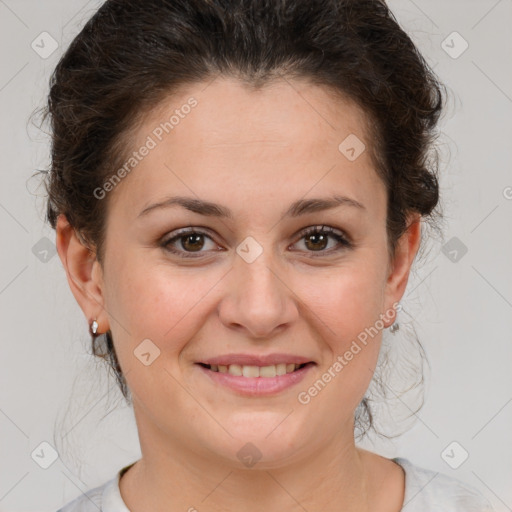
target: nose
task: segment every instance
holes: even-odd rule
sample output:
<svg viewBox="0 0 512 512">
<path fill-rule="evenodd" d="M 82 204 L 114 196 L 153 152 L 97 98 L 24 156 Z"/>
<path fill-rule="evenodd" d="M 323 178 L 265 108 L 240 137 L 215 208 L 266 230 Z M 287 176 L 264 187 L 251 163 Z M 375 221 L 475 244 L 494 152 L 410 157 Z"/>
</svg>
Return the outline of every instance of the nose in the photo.
<svg viewBox="0 0 512 512">
<path fill-rule="evenodd" d="M 287 286 L 285 272 L 272 261 L 273 257 L 270 250 L 263 252 L 255 261 L 248 263 L 243 258 L 236 256 L 232 271 L 227 275 L 226 291 L 219 306 L 219 313 L 221 320 L 228 328 L 243 331 L 245 336 L 251 338 L 270 338 L 278 331 L 292 324 L 299 316 L 297 305 L 298 296 Z"/>
</svg>

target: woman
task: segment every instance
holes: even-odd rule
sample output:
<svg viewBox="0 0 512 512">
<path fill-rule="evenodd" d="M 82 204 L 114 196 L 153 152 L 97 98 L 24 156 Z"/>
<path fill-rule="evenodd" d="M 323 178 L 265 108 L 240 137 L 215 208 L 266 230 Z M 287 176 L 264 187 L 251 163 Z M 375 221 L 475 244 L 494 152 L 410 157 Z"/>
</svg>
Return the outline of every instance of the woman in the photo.
<svg viewBox="0 0 512 512">
<path fill-rule="evenodd" d="M 408 36 L 402 30 L 382 0 L 302 0 L 107 0 L 75 39 L 53 73 L 48 109 L 54 131 L 47 217 L 57 233 L 57 247 L 72 291 L 90 324 L 94 352 L 101 355 L 96 341 L 105 338 L 106 352 L 125 397 L 133 403 L 143 458 L 120 470 L 114 478 L 63 507 L 61 511 L 268 510 L 303 510 L 392 512 L 439 510 L 468 512 L 492 509 L 476 490 L 452 478 L 421 468 L 404 458 L 388 459 L 356 446 L 354 432 L 371 413 L 364 398 L 377 364 L 384 329 L 397 330 L 396 312 L 422 239 L 422 223 L 434 222 L 439 193 L 435 167 L 428 155 L 443 103 L 442 88 Z"/>
</svg>

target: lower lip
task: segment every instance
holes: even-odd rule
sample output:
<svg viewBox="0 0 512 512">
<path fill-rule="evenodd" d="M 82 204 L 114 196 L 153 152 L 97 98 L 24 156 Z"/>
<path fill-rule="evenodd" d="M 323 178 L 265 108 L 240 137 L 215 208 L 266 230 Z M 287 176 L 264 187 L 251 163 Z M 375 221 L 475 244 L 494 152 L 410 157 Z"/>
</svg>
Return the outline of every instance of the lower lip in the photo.
<svg viewBox="0 0 512 512">
<path fill-rule="evenodd" d="M 264 396 L 276 394 L 299 383 L 313 367 L 316 363 L 309 363 L 294 372 L 274 377 L 249 377 L 237 376 L 226 373 L 215 372 L 197 363 L 200 370 L 210 377 L 213 381 L 229 388 L 236 392 L 246 396 Z"/>
</svg>

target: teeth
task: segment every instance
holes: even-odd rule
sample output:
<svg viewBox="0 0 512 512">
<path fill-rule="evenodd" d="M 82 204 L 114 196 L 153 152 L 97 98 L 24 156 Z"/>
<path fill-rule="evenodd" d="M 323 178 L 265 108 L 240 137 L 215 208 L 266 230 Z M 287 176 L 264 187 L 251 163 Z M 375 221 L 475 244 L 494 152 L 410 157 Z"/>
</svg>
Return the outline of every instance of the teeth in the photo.
<svg viewBox="0 0 512 512">
<path fill-rule="evenodd" d="M 270 365 L 272 366 L 267 366 L 259 368 L 259 376 L 262 377 L 275 377 L 277 374 L 277 366 L 275 365 Z"/>
<path fill-rule="evenodd" d="M 276 375 L 278 376 L 283 375 L 287 373 L 287 365 L 284 363 L 276 365 Z M 292 371 L 295 369 L 295 365 L 290 364 L 290 367 L 294 366 L 293 367 L 291 371 Z"/>
<path fill-rule="evenodd" d="M 236 365 L 229 365 L 227 368 L 227 373 L 237 376 L 242 376 L 243 372 L 244 369 L 248 367 L 246 367 L 244 368 L 240 366 Z"/>
<path fill-rule="evenodd" d="M 235 364 L 229 365 L 211 365 L 210 369 L 215 372 L 226 373 L 237 376 L 250 377 L 273 377 L 282 375 L 293 372 L 297 368 L 300 366 L 293 363 L 288 364 L 283 363 L 275 365 L 271 365 L 263 367 L 248 365 L 239 365 Z"/>
</svg>

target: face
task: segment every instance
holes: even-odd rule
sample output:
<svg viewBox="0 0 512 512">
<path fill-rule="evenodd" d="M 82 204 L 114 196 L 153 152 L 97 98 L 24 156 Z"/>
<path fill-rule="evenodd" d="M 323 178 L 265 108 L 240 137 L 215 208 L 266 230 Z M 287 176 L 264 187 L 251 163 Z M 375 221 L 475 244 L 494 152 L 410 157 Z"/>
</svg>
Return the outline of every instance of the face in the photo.
<svg viewBox="0 0 512 512">
<path fill-rule="evenodd" d="M 74 277 L 72 288 L 88 319 L 98 318 L 101 333 L 111 328 L 118 357 L 132 395 L 142 450 L 158 437 L 163 447 L 179 444 L 182 449 L 240 465 L 239 450 L 250 441 L 262 455 L 260 465 L 277 466 L 317 451 L 326 439 L 337 439 L 341 444 L 353 442 L 353 415 L 369 386 L 379 353 L 382 330 L 393 322 L 392 307 L 402 296 L 418 240 L 418 229 L 405 238 L 394 261 L 389 261 L 386 228 L 387 193 L 371 162 L 363 114 L 353 103 L 333 98 L 326 89 L 298 81 L 277 83 L 253 92 L 231 79 L 217 79 L 211 83 L 192 86 L 168 99 L 139 126 L 132 142 L 134 152 L 145 146 L 150 148 L 125 177 L 102 199 L 109 201 L 104 268 L 94 262 L 79 291 Z M 252 378 L 215 373 L 199 364 L 224 356 L 236 363 L 232 355 L 271 357 L 251 366 L 271 366 L 274 354 L 286 354 L 277 367 L 262 371 L 282 373 L 285 362 L 306 361 L 311 363 L 290 375 Z M 159 207 L 154 205 L 176 197 L 188 198 L 189 207 L 175 203 Z M 170 130 L 157 129 L 177 111 Z M 364 336 L 373 327 L 377 334 Z"/>
</svg>

